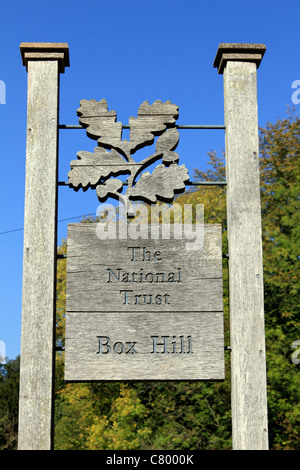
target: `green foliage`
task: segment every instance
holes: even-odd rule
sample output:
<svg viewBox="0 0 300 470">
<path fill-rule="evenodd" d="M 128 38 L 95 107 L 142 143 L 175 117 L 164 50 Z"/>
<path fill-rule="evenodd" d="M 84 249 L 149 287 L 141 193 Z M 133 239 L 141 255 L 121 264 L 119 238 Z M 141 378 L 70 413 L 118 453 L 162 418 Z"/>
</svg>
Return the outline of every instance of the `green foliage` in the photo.
<svg viewBox="0 0 300 470">
<path fill-rule="evenodd" d="M 231 449 L 230 412 L 230 402 L 226 398 L 228 394 L 228 380 L 223 383 L 197 383 L 185 382 L 139 383 L 134 385 L 143 403 L 148 403 L 149 415 L 152 432 L 145 444 L 145 449 L 160 450 L 205 449 L 209 450 L 226 449 Z"/>
<path fill-rule="evenodd" d="M 299 398 L 300 382 L 299 365 L 292 363 L 291 356 L 293 352 L 292 345 L 294 341 L 300 339 L 299 317 L 300 265 L 299 255 L 300 221 L 300 120 L 296 117 L 290 116 L 273 124 L 267 124 L 266 128 L 261 130 L 260 137 L 262 188 L 261 194 L 263 229 L 265 309 L 266 325 L 267 360 L 269 418 L 269 431 L 271 446 L 275 449 L 300 449 L 299 431 L 300 413 Z"/>
<path fill-rule="evenodd" d="M 225 382 L 163 382 L 66 384 L 63 379 L 64 369 L 64 352 L 57 353 L 56 361 L 55 448 L 63 450 L 92 449 L 128 450 L 132 449 L 173 450 L 189 449 L 214 450 L 231 449 L 230 362 L 230 354 L 227 350 L 225 354 L 226 376 Z M 299 430 L 300 414 L 300 383 L 299 364 L 292 363 L 293 343 L 300 339 L 299 318 L 300 257 L 299 249 L 300 220 L 300 119 L 290 116 L 260 130 L 261 197 L 264 258 L 265 319 L 266 329 L 268 411 L 270 450 L 300 450 Z M 19 383 L 19 357 L 0 366 L 0 450 L 16 449 Z M 202 187 L 188 191 L 175 200 L 180 204 L 204 204 L 204 218 L 206 223 L 221 223 L 223 230 L 223 253 L 227 253 L 226 214 L 226 189 L 222 187 Z M 56 333 L 57 345 L 64 346 L 66 286 L 66 259 L 59 259 L 57 270 L 57 302 Z M 224 158 L 211 151 L 209 155 L 209 168 L 206 172 L 195 170 L 195 177 L 207 181 L 225 180 Z M 223 260 L 224 289 L 224 312 L 225 344 L 229 345 L 228 284 L 227 260 Z M 58 251 L 66 255 L 66 242 L 63 241 Z M 87 217 L 81 222 L 90 223 L 99 219 Z"/>
<path fill-rule="evenodd" d="M 270 295 L 268 297 L 269 307 L 278 311 L 278 303 L 280 308 L 276 317 L 279 322 L 279 316 L 286 332 L 296 327 L 296 314 L 299 304 L 300 273 L 299 254 L 300 224 L 300 212 L 299 208 L 300 196 L 300 119 L 294 119 L 290 117 L 273 125 L 269 124 L 261 132 L 261 168 L 263 177 L 262 184 L 262 212 L 264 231 L 264 246 L 265 288 Z"/>
<path fill-rule="evenodd" d="M 146 406 L 143 405 L 135 390 L 131 387 L 125 384 L 120 384 L 120 395 L 112 403 L 109 415 L 101 415 L 95 416 L 89 435 L 87 444 L 89 449 L 95 449 L 116 450 L 120 449 L 127 450 L 141 448 L 143 443 L 151 433 L 151 428 L 148 427 L 148 414 Z"/>
<path fill-rule="evenodd" d="M 55 433 L 55 450 L 91 450 L 95 449 L 102 450 L 115 450 L 119 449 L 126 450 L 141 448 L 145 439 L 151 432 L 147 425 L 147 408 L 141 402 L 135 390 L 125 384 L 89 384 L 85 383 L 71 384 L 64 384 L 61 379 L 57 384 L 56 404 L 55 413 L 56 418 Z M 60 377 L 62 377 L 63 369 L 63 358 L 59 356 L 57 360 L 57 370 Z"/>
<path fill-rule="evenodd" d="M 17 447 L 17 436 L 18 414 L 19 386 L 19 375 L 20 365 L 19 356 L 16 359 L 7 361 L 7 363 L 0 365 L 0 450 L 15 450 Z"/>
<path fill-rule="evenodd" d="M 135 449 L 179 450 L 184 449 L 231 449 L 229 353 L 226 353 L 227 378 L 224 383 L 208 383 L 146 382 L 131 384 L 63 384 L 63 380 L 58 380 L 56 407 L 55 445 L 57 449 L 118 449 L 122 450 Z M 176 200 L 179 204 L 194 203 L 203 203 L 205 208 L 205 222 L 221 223 L 224 228 L 224 252 L 228 252 L 225 229 L 226 221 L 225 190 L 221 188 L 209 188 L 201 191 L 190 191 Z M 214 178 L 224 179 L 222 173 L 224 166 L 215 154 L 211 154 L 211 169 L 207 174 L 198 172 L 197 177 L 207 180 Z M 227 263 L 224 259 L 224 304 L 226 331 L 226 344 L 229 344 L 228 333 L 228 282 Z M 65 261 L 60 260 L 59 271 L 58 294 L 65 302 Z M 57 369 L 61 377 L 63 373 L 62 356 Z M 60 252 L 65 253 L 65 244 L 61 245 Z M 58 311 L 60 319 L 63 310 Z M 89 219 L 82 222 L 86 223 L 93 221 Z M 60 341 L 64 339 L 59 335 Z M 76 429 L 76 434 L 71 432 Z"/>
<path fill-rule="evenodd" d="M 230 353 L 226 352 L 226 378 L 224 382 L 215 383 L 165 382 L 145 382 L 130 384 L 65 384 L 63 380 L 63 355 L 57 357 L 57 380 L 55 445 L 57 449 L 144 449 L 167 450 L 193 449 L 220 450 L 231 449 L 230 370 Z M 293 116 L 266 126 L 260 133 L 261 192 L 264 262 L 265 308 L 270 448 L 275 450 L 284 449 L 300 449 L 299 434 L 300 410 L 299 390 L 300 386 L 299 365 L 293 363 L 291 359 L 293 342 L 300 339 L 298 315 L 300 274 L 299 269 L 299 247 L 300 223 L 299 216 L 300 172 L 300 120 Z M 205 223 L 221 223 L 223 230 L 223 253 L 227 253 L 226 214 L 226 189 L 222 187 L 207 187 L 189 191 L 175 200 L 180 204 L 204 204 Z M 58 269 L 58 294 L 57 333 L 58 341 L 63 345 L 65 302 L 65 261 L 60 259 Z M 216 181 L 225 179 L 225 160 L 212 151 L 209 155 L 209 169 L 205 172 L 196 170 L 195 177 L 203 180 Z M 224 292 L 225 344 L 229 344 L 228 294 L 227 260 L 223 260 Z M 65 253 L 65 242 L 59 251 Z M 87 218 L 86 223 L 95 221 Z"/>
</svg>

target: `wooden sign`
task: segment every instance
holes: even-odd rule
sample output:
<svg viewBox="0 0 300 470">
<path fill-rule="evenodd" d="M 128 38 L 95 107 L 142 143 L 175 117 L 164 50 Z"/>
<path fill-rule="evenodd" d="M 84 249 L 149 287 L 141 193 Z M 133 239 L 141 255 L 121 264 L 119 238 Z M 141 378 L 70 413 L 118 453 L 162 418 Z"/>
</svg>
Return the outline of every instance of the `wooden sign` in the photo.
<svg viewBox="0 0 300 470">
<path fill-rule="evenodd" d="M 67 285 L 66 339 L 65 348 L 65 381 L 154 380 L 224 380 L 224 356 L 221 225 L 204 225 L 204 243 L 200 250 L 186 250 L 186 239 L 152 239 L 144 240 L 118 239 L 102 240 L 97 237 L 95 224 L 70 224 L 68 228 Z"/>
<path fill-rule="evenodd" d="M 189 180 L 188 171 L 184 164 L 178 165 L 179 155 L 175 151 L 179 141 L 179 133 L 175 126 L 175 122 L 179 115 L 179 107 L 169 101 L 163 103 L 159 99 L 150 105 L 148 101 L 143 102 L 138 109 L 137 117 L 129 117 L 129 127 L 130 131 L 129 140 L 122 138 L 122 122 L 116 122 L 117 116 L 116 111 L 109 110 L 105 99 L 99 100 L 80 100 L 80 106 L 77 111 L 79 122 L 86 130 L 88 137 L 98 141 L 94 152 L 82 151 L 77 152 L 77 159 L 70 162 L 71 169 L 68 175 L 70 187 L 77 191 L 81 188 L 85 191 L 90 187 L 96 190 L 99 201 L 104 202 L 110 197 L 121 201 L 126 207 L 128 214 L 132 212 L 131 202 L 138 200 L 154 204 L 157 200 L 172 203 L 175 194 L 185 191 L 185 183 Z M 153 144 L 156 136 L 155 151 L 142 160 L 134 159 L 133 155 L 140 149 Z M 162 160 L 152 173 L 143 171 L 159 160 Z M 126 184 L 116 176 L 127 175 Z M 126 189 L 123 193 L 124 185 Z"/>
</svg>

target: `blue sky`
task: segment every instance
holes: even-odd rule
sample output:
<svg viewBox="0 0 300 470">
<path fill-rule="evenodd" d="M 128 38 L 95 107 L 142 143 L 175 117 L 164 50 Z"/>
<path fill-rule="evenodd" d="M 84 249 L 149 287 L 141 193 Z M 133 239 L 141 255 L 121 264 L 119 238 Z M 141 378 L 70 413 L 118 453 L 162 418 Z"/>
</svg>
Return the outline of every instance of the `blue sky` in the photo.
<svg viewBox="0 0 300 470">
<path fill-rule="evenodd" d="M 179 117 L 177 124 L 224 124 L 223 79 L 212 66 L 219 43 L 230 42 L 265 43 L 267 50 L 258 72 L 258 91 L 259 123 L 261 127 L 286 115 L 287 106 L 292 106 L 292 82 L 300 79 L 299 42 L 299 24 L 300 2 L 289 0 L 223 0 L 216 1 L 183 0 L 1 0 L 0 39 L 0 78 L 6 85 L 6 103 L 0 104 L 1 204 L 0 243 L 1 251 L 0 340 L 5 344 L 6 356 L 13 360 L 20 352 L 23 238 L 23 230 L 1 233 L 23 228 L 24 208 L 26 132 L 27 73 L 22 64 L 19 48 L 20 42 L 67 42 L 70 50 L 70 66 L 61 77 L 60 104 L 60 124 L 79 124 L 76 112 L 81 99 L 107 99 L 109 109 L 117 110 L 117 119 L 127 125 L 130 116 L 136 116 L 139 105 L 144 101 L 170 100 L 179 106 Z M 213 149 L 220 153 L 224 148 L 224 131 L 193 131 L 181 130 L 178 151 L 181 163 L 185 163 L 192 177 L 194 168 L 206 169 L 207 153 Z M 58 220 L 75 217 L 71 222 L 77 222 L 77 216 L 96 212 L 98 202 L 95 191 L 76 192 L 66 187 L 60 187 Z M 70 164 L 79 150 L 93 150 L 96 142 L 87 138 L 84 130 L 60 130 L 59 180 L 66 181 Z M 58 223 L 58 241 L 65 237 L 68 221 Z"/>
</svg>

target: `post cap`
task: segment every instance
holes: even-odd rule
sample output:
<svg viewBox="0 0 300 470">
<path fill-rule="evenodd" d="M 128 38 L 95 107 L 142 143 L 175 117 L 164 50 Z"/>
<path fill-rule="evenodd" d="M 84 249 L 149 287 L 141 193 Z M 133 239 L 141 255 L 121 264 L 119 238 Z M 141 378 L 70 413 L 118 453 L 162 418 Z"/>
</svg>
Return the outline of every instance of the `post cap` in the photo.
<svg viewBox="0 0 300 470">
<path fill-rule="evenodd" d="M 214 62 L 212 66 L 218 68 L 218 73 L 223 74 L 224 69 L 226 66 L 227 61 L 236 61 L 251 62 L 255 62 L 258 68 L 266 50 L 266 46 L 263 44 L 232 43 L 231 43 L 220 43 L 217 52 Z"/>
<path fill-rule="evenodd" d="M 69 58 L 69 48 L 67 43 L 34 43 L 22 42 L 20 45 L 20 49 L 22 60 L 23 65 L 26 66 L 27 71 L 28 60 L 58 60 L 59 64 L 59 72 L 64 74 L 65 67 L 70 67 Z"/>
</svg>

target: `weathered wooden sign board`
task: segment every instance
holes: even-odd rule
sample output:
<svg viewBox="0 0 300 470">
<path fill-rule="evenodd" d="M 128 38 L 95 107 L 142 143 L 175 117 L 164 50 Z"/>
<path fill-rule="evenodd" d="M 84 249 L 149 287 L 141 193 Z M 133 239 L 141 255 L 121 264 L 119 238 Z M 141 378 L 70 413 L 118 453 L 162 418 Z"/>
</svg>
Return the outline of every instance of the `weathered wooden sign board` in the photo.
<svg viewBox="0 0 300 470">
<path fill-rule="evenodd" d="M 204 225 L 204 244 L 200 250 L 186 250 L 186 239 L 150 239 L 146 240 L 116 239 L 102 240 L 97 237 L 95 224 L 70 224 L 68 230 L 66 339 L 65 337 L 65 381 L 194 380 L 223 380 L 225 375 L 224 368 L 224 356 L 221 225 Z"/>
<path fill-rule="evenodd" d="M 126 380 L 224 380 L 222 297 L 221 228 L 205 226 L 204 246 L 198 251 L 185 249 L 183 240 L 166 240 L 104 241 L 97 238 L 93 224 L 82 224 L 69 227 L 68 249 L 66 351 L 65 378 L 70 381 Z M 261 224 L 256 70 L 259 66 L 266 49 L 264 44 L 220 44 L 213 64 L 224 77 L 224 96 L 227 197 L 227 226 L 229 263 L 232 430 L 233 450 L 268 450 L 268 431 Z M 21 43 L 20 48 L 23 62 L 28 72 L 28 99 L 23 274 L 23 283 L 18 450 L 47 450 L 53 447 L 53 414 L 55 301 L 58 129 L 74 127 L 59 125 L 59 76 L 69 65 L 68 45 L 64 43 Z M 122 138 L 122 123 L 116 121 L 116 112 L 108 110 L 106 100 L 82 100 L 77 111 L 79 122 L 86 130 L 87 136 L 97 141 L 95 152 L 79 151 L 75 160 L 71 160 L 68 185 L 75 190 L 95 189 L 100 203 L 111 197 L 122 202 L 129 216 L 135 215 L 131 202 L 139 200 L 152 204 L 158 201 L 172 203 L 175 194 L 182 192 L 189 177 L 184 165 L 178 165 L 179 155 L 175 152 L 179 138 L 177 127 L 178 107 L 170 102 L 141 103 L 136 118 L 129 117 L 129 141 Z M 142 160 L 132 158 L 136 151 L 153 143 L 156 137 L 155 149 Z M 157 161 L 162 161 L 152 173 L 145 171 Z M 128 174 L 126 183 L 116 177 Z"/>
</svg>

